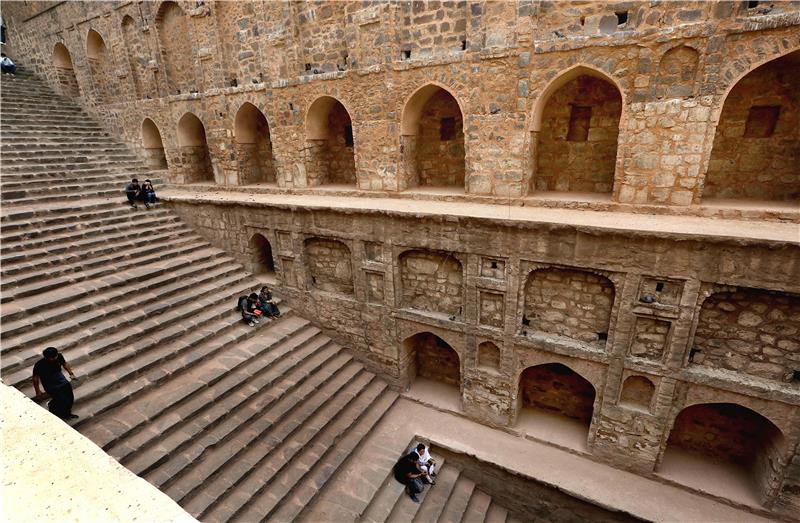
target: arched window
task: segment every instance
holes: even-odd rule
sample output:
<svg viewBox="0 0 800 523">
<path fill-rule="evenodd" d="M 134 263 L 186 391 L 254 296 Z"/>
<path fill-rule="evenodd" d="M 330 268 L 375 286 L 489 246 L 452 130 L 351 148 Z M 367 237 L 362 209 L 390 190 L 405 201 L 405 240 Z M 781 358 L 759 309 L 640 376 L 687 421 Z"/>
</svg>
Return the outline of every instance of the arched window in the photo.
<svg viewBox="0 0 800 523">
<path fill-rule="evenodd" d="M 402 159 L 401 188 L 424 187 L 455 187 L 463 189 L 465 185 L 465 148 L 463 116 L 459 104 L 451 93 L 441 87 L 431 84 L 418 89 L 407 102 L 403 111 L 401 143 Z"/>
<path fill-rule="evenodd" d="M 355 146 L 352 122 L 347 109 L 337 100 L 329 96 L 321 96 L 310 106 L 306 119 L 306 170 L 308 184 L 312 186 L 323 185 L 341 185 L 356 186 L 357 182 L 354 150 Z"/>
<path fill-rule="evenodd" d="M 501 361 L 501 353 L 499 348 L 492 342 L 487 341 L 479 344 L 478 347 L 478 366 L 493 369 L 499 369 Z"/>
<path fill-rule="evenodd" d="M 536 104 L 533 117 L 531 143 L 532 190 L 593 193 L 611 193 L 614 181 L 622 103 L 622 97 L 618 88 L 603 73 L 584 67 L 577 67 L 560 76 L 548 86 Z"/>
<path fill-rule="evenodd" d="M 681 483 L 732 499 L 749 503 L 760 503 L 778 482 L 777 471 L 785 449 L 784 437 L 781 431 L 773 422 L 751 409 L 732 403 L 709 403 L 690 406 L 681 411 L 674 421 L 661 464 L 658 470 L 659 474 Z M 696 470 L 702 470 L 703 474 L 697 474 Z"/>
<path fill-rule="evenodd" d="M 800 198 L 800 104 L 800 51 L 796 51 L 758 67 L 738 81 L 726 98 L 716 130 L 709 165 L 704 184 L 703 198 L 796 201 Z"/>
<path fill-rule="evenodd" d="M 55 44 L 53 52 L 53 65 L 56 71 L 61 90 L 65 96 L 75 98 L 80 95 L 77 80 L 74 71 L 72 59 L 70 53 L 64 44 L 59 42 Z"/>
<path fill-rule="evenodd" d="M 101 35 L 94 30 L 89 30 L 87 36 L 87 56 L 90 72 L 96 88 L 99 101 L 106 104 L 112 100 L 112 86 L 114 71 L 105 42 Z"/>
<path fill-rule="evenodd" d="M 205 129 L 200 119 L 192 113 L 186 113 L 179 121 L 177 129 L 181 163 L 183 171 L 183 179 L 185 183 L 204 182 L 214 181 L 214 173 L 207 143 Z"/>
<path fill-rule="evenodd" d="M 150 168 L 157 169 L 166 169 L 168 165 L 160 132 L 155 123 L 151 119 L 147 118 L 142 122 L 142 145 L 145 153 L 147 164 Z"/>
<path fill-rule="evenodd" d="M 305 254 L 309 283 L 309 287 L 325 291 L 349 295 L 354 295 L 353 273 L 350 248 L 341 241 L 325 238 L 310 238 L 305 241 Z"/>
<path fill-rule="evenodd" d="M 240 184 L 275 183 L 277 179 L 268 121 L 262 112 L 250 103 L 244 103 L 236 114 L 235 121 L 235 132 L 236 154 L 239 163 L 240 179 Z"/>
</svg>

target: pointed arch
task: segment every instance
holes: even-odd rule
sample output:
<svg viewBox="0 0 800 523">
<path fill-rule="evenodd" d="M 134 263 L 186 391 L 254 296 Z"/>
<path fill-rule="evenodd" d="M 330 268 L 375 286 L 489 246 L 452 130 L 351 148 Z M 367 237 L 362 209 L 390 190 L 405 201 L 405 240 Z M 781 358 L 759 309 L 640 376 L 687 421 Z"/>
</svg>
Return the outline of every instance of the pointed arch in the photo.
<svg viewBox="0 0 800 523">
<path fill-rule="evenodd" d="M 73 62 L 68 48 L 62 42 L 58 42 L 54 45 L 52 59 L 53 67 L 55 68 L 58 81 L 62 94 L 68 97 L 75 98 L 80 95 L 77 80 L 74 71 Z"/>
<path fill-rule="evenodd" d="M 141 129 L 142 139 L 142 144 L 145 154 L 147 165 L 154 169 L 166 169 L 168 166 L 161 134 L 157 126 L 153 120 L 149 118 L 145 118 L 142 123 Z"/>
<path fill-rule="evenodd" d="M 159 43 L 164 65 L 164 71 L 170 95 L 192 92 L 196 88 L 191 31 L 191 25 L 188 18 L 181 7 L 175 1 L 168 1 L 161 4 L 155 17 Z M 175 38 L 174 35 L 185 35 L 180 38 Z"/>
<path fill-rule="evenodd" d="M 446 384 L 460 390 L 461 384 L 461 365 L 458 352 L 443 339 L 435 334 L 426 331 L 415 334 L 405 339 L 402 343 L 403 353 L 408 365 L 408 375 L 411 382 L 420 377 Z"/>
<path fill-rule="evenodd" d="M 334 184 L 356 186 L 357 182 L 355 159 L 355 141 L 351 117 L 349 112 L 342 102 L 332 96 L 324 95 L 316 99 L 309 107 L 305 121 L 306 143 L 306 171 L 308 184 L 313 186 Z"/>
<path fill-rule="evenodd" d="M 800 49 L 760 65 L 739 79 L 727 92 L 715 131 L 711 154 L 703 186 L 702 198 L 737 199 L 777 201 L 796 201 L 800 199 L 800 132 Z"/>
<path fill-rule="evenodd" d="M 623 92 L 617 82 L 602 71 L 583 65 L 576 65 L 564 72 L 549 83 L 535 102 L 530 122 L 530 191 L 554 191 L 612 193 L 617 161 L 618 139 L 624 101 Z"/>
<path fill-rule="evenodd" d="M 466 158 L 464 131 L 464 112 L 461 104 L 448 88 L 435 83 L 429 83 L 417 89 L 408 99 L 403 108 L 401 120 L 401 165 L 400 188 L 404 189 L 419 186 L 450 187 L 465 188 Z"/>
<path fill-rule="evenodd" d="M 96 88 L 99 101 L 103 103 L 111 102 L 113 90 L 112 78 L 114 73 L 113 66 L 105 41 L 98 31 L 91 29 L 87 32 L 86 43 L 86 54 L 89 66 L 90 73 Z"/>
<path fill-rule="evenodd" d="M 136 99 L 140 99 L 143 95 L 144 71 L 143 63 L 145 59 L 142 55 L 142 45 L 139 37 L 135 20 L 129 15 L 125 15 L 122 20 L 121 27 L 126 58 Z"/>
<path fill-rule="evenodd" d="M 236 155 L 238 160 L 240 184 L 269 183 L 275 183 L 277 179 L 276 170 L 269 125 L 267 118 L 256 106 L 249 102 L 244 102 L 237 112 L 234 121 L 234 132 Z"/>
<path fill-rule="evenodd" d="M 191 112 L 187 112 L 180 119 L 177 126 L 177 135 L 184 181 L 186 183 L 214 181 L 214 174 L 207 142 L 205 128 L 201 120 Z"/>
</svg>

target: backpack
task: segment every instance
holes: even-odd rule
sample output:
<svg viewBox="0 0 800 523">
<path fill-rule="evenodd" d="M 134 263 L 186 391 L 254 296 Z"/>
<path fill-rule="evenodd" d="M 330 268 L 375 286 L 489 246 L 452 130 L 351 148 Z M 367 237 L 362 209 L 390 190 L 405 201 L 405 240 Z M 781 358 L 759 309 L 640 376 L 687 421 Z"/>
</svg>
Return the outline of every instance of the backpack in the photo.
<svg viewBox="0 0 800 523">
<path fill-rule="evenodd" d="M 248 299 L 248 296 L 244 295 L 245 296 L 240 296 L 237 301 L 237 303 L 236 310 L 240 311 L 244 310 Z"/>
</svg>

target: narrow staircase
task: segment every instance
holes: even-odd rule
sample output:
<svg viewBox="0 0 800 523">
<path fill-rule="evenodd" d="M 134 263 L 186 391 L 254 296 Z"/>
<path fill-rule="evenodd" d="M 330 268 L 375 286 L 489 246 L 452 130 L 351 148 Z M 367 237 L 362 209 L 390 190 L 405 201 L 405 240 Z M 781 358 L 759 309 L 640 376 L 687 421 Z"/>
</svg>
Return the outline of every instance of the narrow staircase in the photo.
<svg viewBox="0 0 800 523">
<path fill-rule="evenodd" d="M 2 381 L 32 396 L 31 369 L 46 346 L 58 347 L 77 374 L 74 412 L 81 417 L 71 424 L 132 471 L 152 482 L 202 521 L 293 520 L 303 507 L 288 511 L 284 499 L 301 497 L 310 502 L 326 489 L 342 487 L 329 480 L 393 404 L 398 395 L 316 327 L 283 303 L 281 317 L 249 328 L 235 310 L 236 297 L 257 290 L 263 283 L 222 251 L 209 245 L 165 206 L 134 210 L 127 205 L 121 188 L 132 177 L 152 179 L 158 190 L 159 172 L 150 172 L 124 144 L 114 139 L 77 104 L 58 95 L 30 73 L 20 70 L 16 77 L 2 76 L 0 212 L 1 366 Z"/>
</svg>

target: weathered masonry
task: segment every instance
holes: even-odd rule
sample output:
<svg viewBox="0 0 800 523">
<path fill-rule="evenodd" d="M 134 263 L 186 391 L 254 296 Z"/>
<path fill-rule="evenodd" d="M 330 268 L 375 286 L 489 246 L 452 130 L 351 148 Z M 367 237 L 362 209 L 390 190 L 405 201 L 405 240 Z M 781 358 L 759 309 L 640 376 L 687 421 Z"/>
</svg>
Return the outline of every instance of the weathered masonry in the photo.
<svg viewBox="0 0 800 523">
<path fill-rule="evenodd" d="M 168 184 L 165 198 L 185 222 L 254 272 L 275 278 L 282 297 L 414 401 L 434 403 L 483 424 L 771 516 L 796 518 L 800 511 L 800 8 L 797 2 L 711 1 L 648 2 L 440 1 L 371 2 L 276 1 L 220 2 L 30 2 L 9 8 L 12 34 L 29 64 L 59 92 L 80 102 L 113 133 L 126 139 Z M 437 399 L 418 396 L 433 389 Z"/>
</svg>

